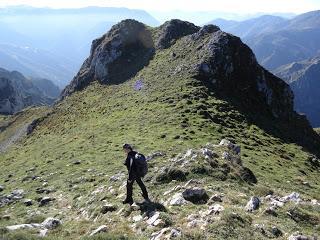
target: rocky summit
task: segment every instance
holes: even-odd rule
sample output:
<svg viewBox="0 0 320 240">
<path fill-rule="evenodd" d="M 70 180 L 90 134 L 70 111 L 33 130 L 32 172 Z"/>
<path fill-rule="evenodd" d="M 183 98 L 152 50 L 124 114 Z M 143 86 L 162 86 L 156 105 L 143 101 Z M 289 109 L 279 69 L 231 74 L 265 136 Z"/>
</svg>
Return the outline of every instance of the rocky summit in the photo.
<svg viewBox="0 0 320 240">
<path fill-rule="evenodd" d="M 293 106 L 294 97 L 289 85 L 260 66 L 250 48 L 237 37 L 222 31 L 215 25 L 199 26 L 179 20 L 171 20 L 156 28 L 152 28 L 134 20 L 129 19 L 114 25 L 109 32 L 92 42 L 91 52 L 72 81 L 62 92 L 59 100 L 51 107 L 31 108 L 12 116 L 0 116 L 0 146 L 5 144 L 0 157 L 3 170 L 0 174 L 0 238 L 9 239 L 37 238 L 45 236 L 49 239 L 210 239 L 317 239 L 320 219 L 320 187 L 319 183 L 320 159 L 320 137 L 311 127 L 307 119 L 294 111 Z M 132 144 L 135 149 L 147 156 L 149 170 L 144 180 L 150 194 L 150 201 L 143 201 L 138 188 L 134 185 L 134 202 L 131 206 L 122 204 L 126 191 L 126 170 L 122 163 L 125 158 L 121 148 L 124 142 Z M 28 126 L 28 134 L 15 137 L 15 141 L 9 141 L 22 127 Z"/>
</svg>

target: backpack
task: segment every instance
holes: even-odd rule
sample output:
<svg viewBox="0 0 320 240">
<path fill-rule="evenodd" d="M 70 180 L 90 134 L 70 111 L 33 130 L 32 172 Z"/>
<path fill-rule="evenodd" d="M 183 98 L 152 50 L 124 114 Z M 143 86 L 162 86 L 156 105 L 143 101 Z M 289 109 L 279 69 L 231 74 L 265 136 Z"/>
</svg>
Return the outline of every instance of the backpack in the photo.
<svg viewBox="0 0 320 240">
<path fill-rule="evenodd" d="M 139 177 L 143 177 L 147 174 L 148 170 L 148 167 L 146 159 L 144 155 L 140 153 L 137 153 L 135 156 L 135 162 L 137 173 Z"/>
</svg>

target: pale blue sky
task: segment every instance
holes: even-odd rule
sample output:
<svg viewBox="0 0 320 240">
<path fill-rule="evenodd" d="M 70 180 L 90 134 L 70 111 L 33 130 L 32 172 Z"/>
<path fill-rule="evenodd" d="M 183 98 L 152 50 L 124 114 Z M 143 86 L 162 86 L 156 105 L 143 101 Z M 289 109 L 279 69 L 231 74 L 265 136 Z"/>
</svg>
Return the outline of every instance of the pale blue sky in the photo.
<svg viewBox="0 0 320 240">
<path fill-rule="evenodd" d="M 159 0 L 161 1 L 153 0 L 0 0 L 0 7 L 11 5 L 29 5 L 38 7 L 67 8 L 76 8 L 88 6 L 105 6 L 124 7 L 138 9 L 142 9 L 155 12 L 170 11 L 180 10 L 181 11 L 213 11 L 228 12 L 240 14 L 243 14 L 259 12 L 271 13 L 278 12 L 285 12 L 300 13 L 320 9 L 320 0 Z"/>
</svg>

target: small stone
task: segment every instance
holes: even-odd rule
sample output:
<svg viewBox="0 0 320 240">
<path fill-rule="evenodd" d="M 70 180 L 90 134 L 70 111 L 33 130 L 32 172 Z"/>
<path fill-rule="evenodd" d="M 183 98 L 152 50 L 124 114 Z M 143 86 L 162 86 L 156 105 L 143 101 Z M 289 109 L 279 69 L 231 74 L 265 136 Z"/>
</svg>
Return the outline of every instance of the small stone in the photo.
<svg viewBox="0 0 320 240">
<path fill-rule="evenodd" d="M 275 226 L 273 226 L 271 231 L 274 236 L 279 237 L 283 235 L 282 231 L 278 228 Z"/>
<path fill-rule="evenodd" d="M 265 209 L 264 213 L 269 215 L 276 216 L 277 216 L 277 214 L 274 208 L 276 207 L 269 207 Z"/>
<path fill-rule="evenodd" d="M 301 201 L 300 196 L 299 198 L 299 193 L 295 192 L 292 192 L 292 193 L 288 195 L 281 198 L 280 199 L 281 202 L 286 202 L 290 201 L 297 202 Z"/>
<path fill-rule="evenodd" d="M 214 194 L 214 195 L 210 197 L 209 202 L 222 202 L 222 199 L 224 197 L 220 194 Z"/>
<path fill-rule="evenodd" d="M 75 165 L 77 165 L 81 164 L 81 161 L 80 160 L 77 160 L 73 161 L 74 166 Z"/>
<path fill-rule="evenodd" d="M 260 199 L 257 197 L 251 197 L 251 198 L 247 204 L 245 208 L 247 212 L 248 211 L 251 212 L 259 208 L 260 204 Z"/>
<path fill-rule="evenodd" d="M 151 216 L 153 217 L 151 217 L 147 220 L 147 224 L 149 225 L 153 225 L 154 222 L 159 218 L 160 214 L 160 212 L 156 212 Z"/>
<path fill-rule="evenodd" d="M 181 193 L 176 193 L 172 198 L 169 203 L 169 205 L 175 206 L 179 206 L 187 203 L 187 202 L 183 197 Z"/>
<path fill-rule="evenodd" d="M 45 219 L 42 223 L 43 226 L 48 229 L 54 229 L 61 225 L 62 224 L 60 220 L 55 218 L 50 217 L 50 218 Z"/>
<path fill-rule="evenodd" d="M 106 214 L 108 212 L 112 212 L 117 210 L 117 207 L 111 204 L 106 204 L 103 206 L 102 207 L 100 212 L 103 214 Z"/>
<path fill-rule="evenodd" d="M 45 237 L 47 235 L 48 229 L 40 229 L 39 234 L 40 237 Z"/>
<path fill-rule="evenodd" d="M 30 199 L 24 199 L 23 204 L 26 206 L 31 206 L 33 203 L 34 202 Z"/>
<path fill-rule="evenodd" d="M 297 232 L 289 236 L 288 240 L 313 240 L 307 236 L 300 234 L 302 233 Z"/>
<path fill-rule="evenodd" d="M 193 220 L 187 224 L 187 227 L 190 228 L 199 228 L 203 230 L 204 230 L 207 224 L 207 222 L 205 220 L 201 219 L 197 219 Z"/>
<path fill-rule="evenodd" d="M 153 226 L 162 227 L 164 227 L 165 226 L 165 222 L 161 219 L 157 219 L 153 224 Z"/>
<path fill-rule="evenodd" d="M 96 229 L 92 232 L 91 232 L 89 236 L 93 236 L 99 233 L 103 232 L 107 232 L 107 226 L 106 225 L 102 225 Z"/>
<path fill-rule="evenodd" d="M 209 207 L 208 214 L 209 215 L 215 214 L 216 215 L 220 214 L 220 211 L 221 213 L 224 209 L 224 207 L 222 205 L 218 204 L 214 204 L 214 205 Z"/>
<path fill-rule="evenodd" d="M 1 219 L 6 220 L 10 220 L 11 216 L 10 218 L 10 215 L 3 215 L 1 218 Z"/>
<path fill-rule="evenodd" d="M 4 189 L 4 186 L 0 185 L 0 191 L 1 193 Z"/>
<path fill-rule="evenodd" d="M 138 205 L 136 205 L 138 204 L 134 202 L 134 203 L 130 205 L 130 209 L 131 208 L 134 210 L 140 210 L 140 206 Z"/>
<path fill-rule="evenodd" d="M 42 198 L 41 198 L 39 202 L 39 206 L 43 206 L 48 204 L 50 202 L 54 200 L 55 199 L 47 196 L 46 196 Z"/>
<path fill-rule="evenodd" d="M 137 215 L 132 218 L 132 219 L 134 222 L 138 222 L 142 220 L 144 218 L 140 215 Z"/>
</svg>

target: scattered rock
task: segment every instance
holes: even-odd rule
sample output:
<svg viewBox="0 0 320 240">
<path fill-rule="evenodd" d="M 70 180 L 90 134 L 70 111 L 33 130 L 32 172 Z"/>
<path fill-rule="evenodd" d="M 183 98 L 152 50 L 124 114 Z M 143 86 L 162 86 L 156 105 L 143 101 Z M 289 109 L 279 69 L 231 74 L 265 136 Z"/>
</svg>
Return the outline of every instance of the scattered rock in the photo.
<svg viewBox="0 0 320 240">
<path fill-rule="evenodd" d="M 187 224 L 187 227 L 190 228 L 199 228 L 203 230 L 205 230 L 205 228 L 207 224 L 207 222 L 205 220 L 201 219 L 196 219 L 194 220 L 193 220 Z"/>
<path fill-rule="evenodd" d="M 264 213 L 268 215 L 277 216 L 277 214 L 275 210 L 275 207 L 271 206 L 272 207 L 267 207 L 264 212 Z"/>
<path fill-rule="evenodd" d="M 0 219 L 6 220 L 10 220 L 11 216 L 10 218 L 10 215 L 3 215 Z"/>
<path fill-rule="evenodd" d="M 134 203 L 130 205 L 130 208 L 134 210 L 140 210 L 140 206 L 135 202 Z"/>
<path fill-rule="evenodd" d="M 61 225 L 62 223 L 59 219 L 53 218 L 52 217 L 45 219 L 42 223 L 43 227 L 44 227 L 48 229 L 54 229 Z"/>
<path fill-rule="evenodd" d="M 316 238 L 312 238 L 301 234 L 302 233 L 296 232 L 289 236 L 288 240 L 316 240 Z"/>
<path fill-rule="evenodd" d="M 160 227 L 164 227 L 166 225 L 164 221 L 161 219 L 157 219 L 153 224 L 153 226 Z"/>
<path fill-rule="evenodd" d="M 134 222 L 138 222 L 142 220 L 144 218 L 140 215 L 137 215 L 132 218 L 132 219 Z"/>
<path fill-rule="evenodd" d="M 218 144 L 221 146 L 227 146 L 228 148 L 229 149 L 233 151 L 234 153 L 239 155 L 241 151 L 241 150 L 240 146 L 237 145 L 232 143 L 232 142 L 226 139 L 222 139 L 220 143 Z"/>
<path fill-rule="evenodd" d="M 279 237 L 283 235 L 282 231 L 277 227 L 275 226 L 273 226 L 271 230 L 271 231 L 274 236 Z"/>
<path fill-rule="evenodd" d="M 93 236 L 99 233 L 106 232 L 107 232 L 108 229 L 106 225 L 102 225 L 96 229 L 95 230 L 91 232 L 89 236 Z"/>
<path fill-rule="evenodd" d="M 22 199 L 25 194 L 23 189 L 17 189 L 13 191 L 12 191 L 10 195 L 8 195 L 8 198 L 15 200 L 17 200 Z"/>
<path fill-rule="evenodd" d="M 41 188 L 37 188 L 35 191 L 37 192 L 35 193 L 42 194 L 48 194 L 52 192 L 54 192 L 54 190 L 52 189 Z"/>
<path fill-rule="evenodd" d="M 286 202 L 291 201 L 296 202 L 300 202 L 301 200 L 299 196 L 299 193 L 293 192 L 292 193 L 288 195 L 281 198 L 280 199 L 281 202 Z"/>
<path fill-rule="evenodd" d="M 47 235 L 48 229 L 40 229 L 39 234 L 40 237 L 45 237 Z"/>
<path fill-rule="evenodd" d="M 251 198 L 247 204 L 245 208 L 245 210 L 251 212 L 259 208 L 260 204 L 260 199 L 257 197 L 251 197 Z"/>
<path fill-rule="evenodd" d="M 18 189 L 13 191 L 9 194 L 4 196 L 0 196 L 0 207 L 10 204 L 19 200 L 23 198 L 25 194 L 23 189 Z"/>
<path fill-rule="evenodd" d="M 155 152 L 153 153 L 152 153 L 148 155 L 147 154 L 146 160 L 149 161 L 157 157 L 160 157 L 165 156 L 165 153 L 161 152 Z"/>
<path fill-rule="evenodd" d="M 196 204 L 202 204 L 207 202 L 209 198 L 208 194 L 206 193 L 205 189 L 196 187 L 188 189 L 186 189 L 182 194 L 183 198 L 186 200 Z"/>
<path fill-rule="evenodd" d="M 152 233 L 151 236 L 150 240 L 154 240 L 167 239 L 175 238 L 181 236 L 181 231 L 177 229 L 173 228 L 172 228 L 166 227 L 168 228 L 164 228 L 159 231 Z"/>
<path fill-rule="evenodd" d="M 7 226 L 6 228 L 11 231 L 14 231 L 22 229 L 28 229 L 43 228 L 43 225 L 41 224 L 36 223 L 32 223 L 30 224 L 23 224 L 15 225 Z"/>
<path fill-rule="evenodd" d="M 119 181 L 125 178 L 125 174 L 121 172 L 118 173 L 110 177 L 110 181 L 115 181 L 113 182 Z"/>
<path fill-rule="evenodd" d="M 103 206 L 102 207 L 100 212 L 103 214 L 106 214 L 108 212 L 112 212 L 117 210 L 117 206 L 115 206 L 111 204 L 106 204 Z"/>
<path fill-rule="evenodd" d="M 179 206 L 187 203 L 187 202 L 184 198 L 181 193 L 176 193 L 172 198 L 169 203 L 169 205 L 175 206 Z"/>
<path fill-rule="evenodd" d="M 160 216 L 160 212 L 156 212 L 147 220 L 147 224 L 149 225 L 153 225 L 156 220 L 158 220 L 159 216 Z"/>
<path fill-rule="evenodd" d="M 24 199 L 23 203 L 25 204 L 23 205 L 30 206 L 33 204 L 33 201 L 30 199 Z"/>
<path fill-rule="evenodd" d="M 207 210 L 207 215 L 211 215 L 213 214 L 217 215 L 221 213 L 224 209 L 225 208 L 221 205 L 219 204 L 215 204 L 211 206 L 210 205 L 208 212 Z"/>
<path fill-rule="evenodd" d="M 284 206 L 284 202 L 279 201 L 275 199 L 272 199 L 270 203 L 270 205 L 275 207 L 278 208 L 283 207 Z"/>
<path fill-rule="evenodd" d="M 71 163 L 75 165 L 80 165 L 81 163 L 81 161 L 79 160 L 75 160 Z"/>
<path fill-rule="evenodd" d="M 212 195 L 209 200 L 209 202 L 222 202 L 223 195 L 221 194 L 217 194 L 219 193 Z"/>
<path fill-rule="evenodd" d="M 262 233 L 264 236 L 266 234 L 265 227 L 264 229 L 264 224 L 254 224 L 254 228 L 258 231 Z"/>
<path fill-rule="evenodd" d="M 249 183 L 255 183 L 253 184 L 257 183 L 257 179 L 253 172 L 248 168 L 246 167 L 242 167 L 239 172 L 241 179 Z"/>
<path fill-rule="evenodd" d="M 55 200 L 56 199 L 46 196 L 41 198 L 40 198 L 39 202 L 39 206 L 42 206 L 46 205 L 50 202 Z"/>
</svg>

